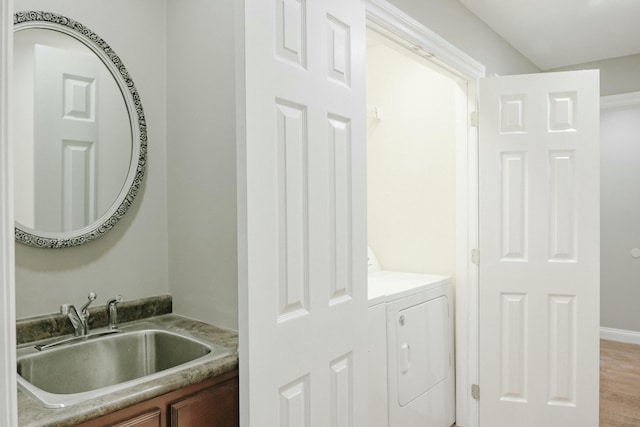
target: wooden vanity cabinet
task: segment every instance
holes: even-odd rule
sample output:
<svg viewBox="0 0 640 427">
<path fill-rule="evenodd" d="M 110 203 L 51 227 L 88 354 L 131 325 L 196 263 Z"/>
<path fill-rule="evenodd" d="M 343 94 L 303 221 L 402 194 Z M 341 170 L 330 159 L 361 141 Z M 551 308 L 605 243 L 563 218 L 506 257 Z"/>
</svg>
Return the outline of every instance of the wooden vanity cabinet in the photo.
<svg viewBox="0 0 640 427">
<path fill-rule="evenodd" d="M 160 409 L 156 408 L 157 409 L 146 412 L 127 420 L 113 424 L 113 427 L 158 427 L 162 426 L 162 412 Z"/>
<path fill-rule="evenodd" d="M 171 427 L 236 427 L 239 425 L 238 394 L 239 393 L 237 376 L 233 382 L 229 382 L 223 386 L 214 387 L 210 387 L 170 404 L 170 412 L 169 414 Z"/>
<path fill-rule="evenodd" d="M 77 427 L 235 427 L 239 426 L 239 394 L 238 371 L 236 370 L 193 385 L 183 388 L 81 424 Z"/>
</svg>

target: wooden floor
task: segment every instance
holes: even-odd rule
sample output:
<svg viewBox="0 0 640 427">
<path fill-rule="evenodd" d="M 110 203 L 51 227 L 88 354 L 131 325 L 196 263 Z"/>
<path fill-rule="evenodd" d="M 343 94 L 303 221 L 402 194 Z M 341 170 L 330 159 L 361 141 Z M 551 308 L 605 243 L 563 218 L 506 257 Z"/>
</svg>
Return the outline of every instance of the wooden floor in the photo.
<svg viewBox="0 0 640 427">
<path fill-rule="evenodd" d="M 640 427 L 640 345 L 637 345 L 601 340 L 600 393 L 600 427 Z"/>
</svg>

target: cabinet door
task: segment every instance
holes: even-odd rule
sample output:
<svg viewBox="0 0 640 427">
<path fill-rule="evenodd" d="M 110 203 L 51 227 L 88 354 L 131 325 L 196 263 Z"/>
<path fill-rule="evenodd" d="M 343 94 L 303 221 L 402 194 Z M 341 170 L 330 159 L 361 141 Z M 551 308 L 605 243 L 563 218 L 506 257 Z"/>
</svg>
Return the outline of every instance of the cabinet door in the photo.
<svg viewBox="0 0 640 427">
<path fill-rule="evenodd" d="M 238 384 L 237 379 L 218 386 L 209 388 L 187 397 L 170 405 L 170 427 L 237 427 L 239 424 L 239 413 Z"/>
<path fill-rule="evenodd" d="M 160 409 L 154 409 L 156 410 L 149 411 L 125 421 L 120 422 L 111 426 L 115 427 L 161 427 L 161 413 Z"/>
</svg>

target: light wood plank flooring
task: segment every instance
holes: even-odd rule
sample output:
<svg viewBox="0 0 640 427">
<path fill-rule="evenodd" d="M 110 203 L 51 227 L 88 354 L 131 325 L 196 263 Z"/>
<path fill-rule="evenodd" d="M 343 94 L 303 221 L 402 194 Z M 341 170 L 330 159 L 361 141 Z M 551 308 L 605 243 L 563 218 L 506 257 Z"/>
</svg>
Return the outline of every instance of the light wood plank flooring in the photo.
<svg viewBox="0 0 640 427">
<path fill-rule="evenodd" d="M 601 340 L 600 393 L 600 427 L 640 427 L 640 345 Z"/>
</svg>

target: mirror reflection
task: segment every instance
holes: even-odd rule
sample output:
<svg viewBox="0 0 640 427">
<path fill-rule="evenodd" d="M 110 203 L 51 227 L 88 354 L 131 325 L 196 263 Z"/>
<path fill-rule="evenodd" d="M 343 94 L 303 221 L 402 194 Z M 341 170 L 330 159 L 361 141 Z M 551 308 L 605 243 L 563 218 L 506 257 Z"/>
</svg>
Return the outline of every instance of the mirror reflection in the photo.
<svg viewBox="0 0 640 427">
<path fill-rule="evenodd" d="M 49 29 L 27 28 L 14 33 L 14 110 L 15 164 L 15 215 L 17 224 L 41 232 L 71 232 L 85 228 L 101 218 L 117 200 L 127 180 L 132 159 L 133 136 L 126 104 L 116 80 L 100 58 L 84 44 L 69 35 Z"/>
<path fill-rule="evenodd" d="M 102 38 L 78 21 L 52 12 L 22 11 L 14 14 L 14 103 L 12 112 L 15 148 L 15 233 L 17 242 L 41 248 L 59 248 L 77 246 L 94 240 L 112 229 L 130 208 L 140 190 L 146 167 L 147 141 L 146 121 L 139 93 L 122 60 Z"/>
</svg>

